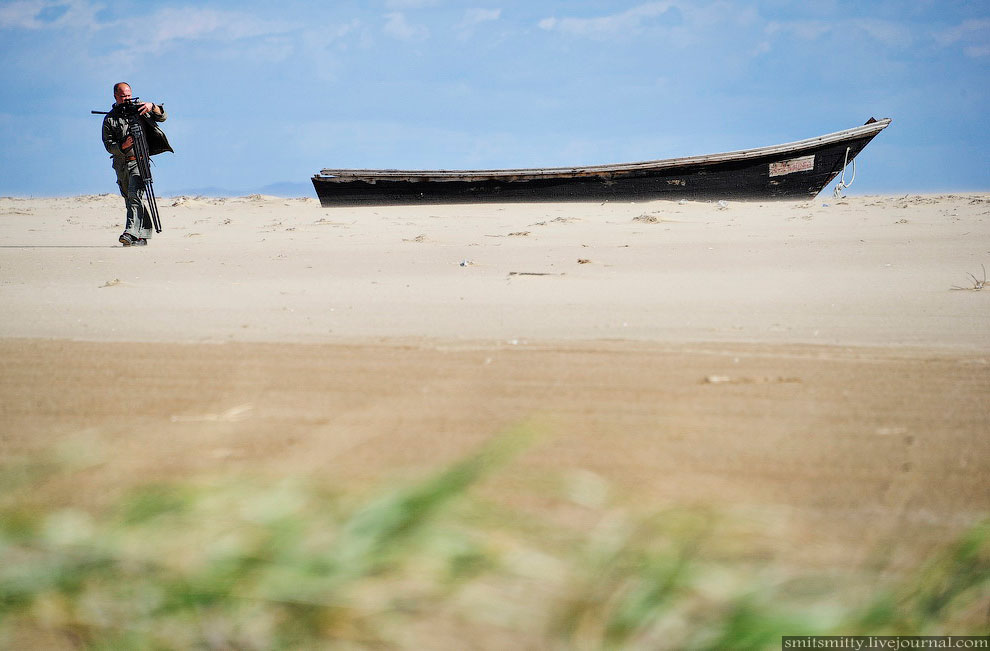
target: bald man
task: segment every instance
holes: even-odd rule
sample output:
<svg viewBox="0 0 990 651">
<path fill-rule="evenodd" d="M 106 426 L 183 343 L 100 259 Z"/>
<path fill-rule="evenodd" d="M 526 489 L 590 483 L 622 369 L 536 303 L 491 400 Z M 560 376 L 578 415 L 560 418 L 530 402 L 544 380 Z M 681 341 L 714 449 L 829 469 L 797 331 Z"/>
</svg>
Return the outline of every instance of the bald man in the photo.
<svg viewBox="0 0 990 651">
<path fill-rule="evenodd" d="M 150 156 L 167 151 L 173 151 L 164 134 L 156 124 L 167 120 L 167 115 L 163 105 L 147 102 L 131 104 L 132 90 L 127 82 L 119 82 L 112 87 L 115 103 L 104 119 L 102 127 L 102 137 L 105 148 L 112 156 L 120 193 L 125 198 L 126 212 L 126 222 L 125 229 L 118 239 L 123 246 L 145 246 L 152 235 L 152 223 L 149 211 L 143 202 L 144 188 L 138 169 L 134 147 L 134 143 L 124 109 L 134 107 L 142 120 L 142 129 L 145 133 Z"/>
</svg>

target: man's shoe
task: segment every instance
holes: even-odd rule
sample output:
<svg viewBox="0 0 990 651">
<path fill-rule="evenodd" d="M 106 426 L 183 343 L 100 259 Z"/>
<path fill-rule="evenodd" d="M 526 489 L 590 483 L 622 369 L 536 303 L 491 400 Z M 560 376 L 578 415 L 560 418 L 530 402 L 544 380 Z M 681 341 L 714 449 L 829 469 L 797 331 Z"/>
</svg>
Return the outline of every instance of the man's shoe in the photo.
<svg viewBox="0 0 990 651">
<path fill-rule="evenodd" d="M 117 240 L 124 246 L 128 246 L 135 245 L 139 239 L 134 237 L 130 234 L 124 231 Z"/>
<path fill-rule="evenodd" d="M 138 246 L 147 246 L 148 242 L 146 238 L 137 238 L 133 243 L 133 245 Z"/>
</svg>

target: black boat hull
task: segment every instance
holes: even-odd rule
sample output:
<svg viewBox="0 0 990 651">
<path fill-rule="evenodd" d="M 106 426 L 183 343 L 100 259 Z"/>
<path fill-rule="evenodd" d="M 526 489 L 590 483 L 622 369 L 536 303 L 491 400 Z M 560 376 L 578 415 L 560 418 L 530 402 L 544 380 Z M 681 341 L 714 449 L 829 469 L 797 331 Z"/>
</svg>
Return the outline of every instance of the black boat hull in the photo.
<svg viewBox="0 0 990 651">
<path fill-rule="evenodd" d="M 323 206 L 393 205 L 500 202 L 528 202 L 690 200 L 790 200 L 813 198 L 840 173 L 878 132 L 785 152 L 769 152 L 763 155 L 752 149 L 747 157 L 725 160 L 708 160 L 702 157 L 691 162 L 654 167 L 621 166 L 577 169 L 542 175 L 524 174 L 512 175 L 508 169 L 482 179 L 480 173 L 437 172 L 444 178 L 410 172 L 394 177 L 355 173 L 353 177 L 322 174 L 313 177 L 314 188 Z"/>
</svg>

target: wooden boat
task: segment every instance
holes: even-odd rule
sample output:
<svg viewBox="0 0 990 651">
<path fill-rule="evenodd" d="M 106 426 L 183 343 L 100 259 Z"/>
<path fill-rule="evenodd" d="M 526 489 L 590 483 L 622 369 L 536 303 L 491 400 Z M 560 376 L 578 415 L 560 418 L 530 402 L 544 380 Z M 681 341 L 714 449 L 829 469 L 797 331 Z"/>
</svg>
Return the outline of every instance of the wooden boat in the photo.
<svg viewBox="0 0 990 651">
<path fill-rule="evenodd" d="M 813 198 L 840 173 L 878 133 L 889 125 L 890 119 L 870 119 L 865 125 L 809 139 L 779 145 L 709 155 L 609 165 L 528 169 L 476 170 L 379 170 L 325 169 L 311 178 L 322 206 L 392 205 L 492 202 L 581 201 L 676 199 L 711 200 L 727 199 L 744 200 L 802 199 Z"/>
</svg>

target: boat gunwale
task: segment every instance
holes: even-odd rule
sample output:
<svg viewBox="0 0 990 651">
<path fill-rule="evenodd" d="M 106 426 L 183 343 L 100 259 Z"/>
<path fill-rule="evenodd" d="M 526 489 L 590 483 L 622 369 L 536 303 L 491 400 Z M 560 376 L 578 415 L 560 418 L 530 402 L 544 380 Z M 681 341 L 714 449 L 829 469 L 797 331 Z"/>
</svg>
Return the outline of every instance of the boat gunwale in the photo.
<svg viewBox="0 0 990 651">
<path fill-rule="evenodd" d="M 579 176 L 620 172 L 632 172 L 646 170 L 660 170 L 684 166 L 714 164 L 741 161 L 770 156 L 777 156 L 877 134 L 890 124 L 891 118 L 885 118 L 856 127 L 798 141 L 762 147 L 713 154 L 627 163 L 586 166 L 552 167 L 546 168 L 473 170 L 324 169 L 312 178 L 317 181 L 332 182 L 393 180 L 479 180 L 495 178 L 534 178 Z"/>
</svg>

